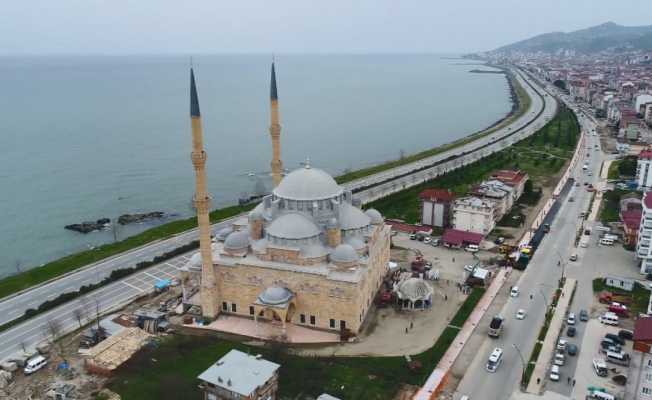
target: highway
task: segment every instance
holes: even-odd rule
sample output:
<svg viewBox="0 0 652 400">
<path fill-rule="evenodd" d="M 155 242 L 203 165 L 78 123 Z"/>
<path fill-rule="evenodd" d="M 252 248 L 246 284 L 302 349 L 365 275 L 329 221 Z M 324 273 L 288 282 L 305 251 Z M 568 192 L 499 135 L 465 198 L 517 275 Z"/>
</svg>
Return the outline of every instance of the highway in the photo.
<svg viewBox="0 0 652 400">
<path fill-rule="evenodd" d="M 478 160 L 502 149 L 532 134 L 556 113 L 556 101 L 530 82 L 530 78 L 518 73 L 518 78 L 532 99 L 530 109 L 511 125 L 472 142 L 440 154 L 428 160 L 436 165 L 429 167 L 425 161 L 418 161 L 406 166 L 396 167 L 397 172 L 384 172 L 344 185 L 349 189 L 367 187 L 356 192 L 355 196 L 365 203 L 412 186 Z M 54 298 L 64 292 L 75 291 L 81 286 L 100 281 L 114 270 L 133 266 L 138 262 L 150 260 L 159 255 L 197 239 L 197 230 L 193 229 L 168 239 L 159 241 L 91 265 L 40 286 L 35 287 L 0 301 L 0 324 L 8 322 L 23 314 L 28 308 L 36 308 L 43 301 Z M 0 361 L 21 350 L 23 344 L 28 348 L 43 340 L 43 325 L 49 320 L 59 321 L 69 331 L 75 327 L 76 322 L 72 312 L 77 307 L 66 304 L 18 325 L 0 334 Z M 101 311 L 106 312 L 123 306 L 147 291 L 151 291 L 158 275 L 158 269 L 166 265 L 181 266 L 188 255 L 182 255 L 138 273 L 134 280 L 148 282 L 148 287 L 135 285 L 130 277 L 94 291 L 89 297 L 97 298 Z M 240 215 L 212 225 L 213 233 L 231 225 Z M 380 185 L 378 175 L 398 177 Z M 165 276 L 176 276 L 177 270 L 173 268 L 165 271 Z M 448 161 L 443 161 L 456 155 L 460 156 Z"/>
<path fill-rule="evenodd" d="M 585 117 L 579 117 L 582 128 L 586 133 L 586 144 L 579 144 L 592 149 L 581 152 L 583 160 L 577 163 L 571 174 L 580 186 L 572 186 L 568 192 L 560 197 L 561 205 L 554 219 L 545 222 L 551 223 L 551 231 L 545 237 L 516 285 L 520 291 L 520 296 L 508 299 L 500 314 L 505 318 L 505 330 L 498 339 L 486 338 L 477 353 L 457 389 L 457 395 L 468 395 L 472 399 L 478 398 L 502 400 L 509 399 L 518 387 L 523 369 L 522 362 L 517 349 L 522 353 L 524 359 L 528 361 L 540 329 L 543 324 L 546 305 L 551 299 L 563 271 L 558 262 L 565 264 L 572 253 L 576 251 L 574 246 L 575 236 L 580 223 L 579 214 L 588 209 L 592 193 L 587 191 L 584 182 L 596 184 L 603 159 L 603 153 L 593 151 L 594 144 L 599 144 L 599 138 L 588 134 L 594 128 L 594 123 Z M 495 373 L 487 372 L 485 366 L 490 353 L 496 347 L 502 348 L 504 352 L 502 364 Z M 526 320 L 516 320 L 514 316 L 518 309 L 526 309 L 527 315 Z M 588 165 L 592 176 L 581 170 L 585 161 Z M 480 325 L 481 332 L 488 328 Z M 572 203 L 567 200 L 571 197 L 575 198 Z M 585 158 L 588 151 L 592 156 Z"/>
</svg>

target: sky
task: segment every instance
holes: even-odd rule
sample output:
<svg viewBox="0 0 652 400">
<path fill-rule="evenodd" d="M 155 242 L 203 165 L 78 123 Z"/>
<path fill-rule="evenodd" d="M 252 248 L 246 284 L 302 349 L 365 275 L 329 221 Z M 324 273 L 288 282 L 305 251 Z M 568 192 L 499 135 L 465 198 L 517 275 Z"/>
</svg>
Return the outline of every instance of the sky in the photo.
<svg viewBox="0 0 652 400">
<path fill-rule="evenodd" d="M 18 1 L 3 0 L 0 14 L 0 54 L 130 54 L 285 53 L 394 53 L 398 52 L 459 53 L 488 50 L 542 33 L 553 31 L 571 31 L 610 21 L 625 25 L 652 25 L 652 0 L 344 0 L 313 1 L 309 0 L 43 0 Z"/>
</svg>

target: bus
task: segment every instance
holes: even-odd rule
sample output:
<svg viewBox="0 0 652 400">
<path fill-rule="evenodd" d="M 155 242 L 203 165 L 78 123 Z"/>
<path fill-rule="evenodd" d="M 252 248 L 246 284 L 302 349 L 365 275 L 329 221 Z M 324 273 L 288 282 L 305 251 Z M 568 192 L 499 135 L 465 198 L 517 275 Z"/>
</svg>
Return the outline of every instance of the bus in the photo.
<svg viewBox="0 0 652 400">
<path fill-rule="evenodd" d="M 488 361 L 486 365 L 486 370 L 489 372 L 495 372 L 498 368 L 502 361 L 503 350 L 500 348 L 495 348 L 489 357 Z"/>
</svg>

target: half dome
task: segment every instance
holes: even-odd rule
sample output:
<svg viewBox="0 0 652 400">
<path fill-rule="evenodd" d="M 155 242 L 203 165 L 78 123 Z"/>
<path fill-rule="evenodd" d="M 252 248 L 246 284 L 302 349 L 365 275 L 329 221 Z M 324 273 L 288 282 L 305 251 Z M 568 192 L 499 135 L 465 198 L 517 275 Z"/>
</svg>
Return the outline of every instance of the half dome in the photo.
<svg viewBox="0 0 652 400">
<path fill-rule="evenodd" d="M 246 249 L 249 245 L 249 235 L 247 231 L 237 231 L 228 235 L 225 241 L 224 246 L 225 249 L 235 251 L 242 250 Z"/>
<path fill-rule="evenodd" d="M 339 210 L 339 221 L 341 229 L 345 230 L 358 229 L 363 228 L 369 225 L 371 221 L 370 217 L 356 207 L 355 207 L 348 203 L 345 202 L 340 205 Z"/>
<path fill-rule="evenodd" d="M 330 258 L 332 262 L 341 263 L 350 263 L 358 261 L 358 255 L 355 249 L 351 245 L 347 244 L 339 244 L 334 250 L 331 254 Z"/>
<path fill-rule="evenodd" d="M 286 239 L 301 239 L 313 237 L 320 234 L 320 230 L 312 220 L 299 213 L 287 213 L 275 219 L 266 230 L 269 235 L 274 237 Z"/>
<path fill-rule="evenodd" d="M 382 216 L 378 210 L 371 208 L 367 210 L 366 209 L 365 213 L 370 219 L 372 224 L 376 225 L 381 224 L 385 221 L 384 220 Z"/>
<path fill-rule="evenodd" d="M 296 170 L 286 175 L 273 192 L 277 197 L 294 200 L 319 200 L 333 198 L 343 193 L 343 190 L 329 174 L 322 170 L 313 168 L 308 166 Z"/>
<path fill-rule="evenodd" d="M 282 287 L 276 286 L 272 286 L 265 289 L 257 298 L 259 302 L 268 305 L 280 305 L 286 303 L 292 299 L 294 295 L 289 289 Z"/>
</svg>

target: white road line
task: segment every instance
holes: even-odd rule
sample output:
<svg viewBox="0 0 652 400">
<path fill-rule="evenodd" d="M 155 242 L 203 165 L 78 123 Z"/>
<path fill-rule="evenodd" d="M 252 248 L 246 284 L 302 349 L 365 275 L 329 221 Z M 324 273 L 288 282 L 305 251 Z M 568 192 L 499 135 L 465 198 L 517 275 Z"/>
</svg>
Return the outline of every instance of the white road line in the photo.
<svg viewBox="0 0 652 400">
<path fill-rule="evenodd" d="M 120 281 L 123 283 L 128 286 L 137 290 L 141 292 L 141 293 L 144 292 L 144 289 L 142 289 L 125 281 Z"/>
</svg>

